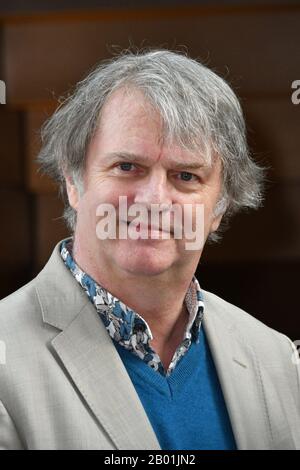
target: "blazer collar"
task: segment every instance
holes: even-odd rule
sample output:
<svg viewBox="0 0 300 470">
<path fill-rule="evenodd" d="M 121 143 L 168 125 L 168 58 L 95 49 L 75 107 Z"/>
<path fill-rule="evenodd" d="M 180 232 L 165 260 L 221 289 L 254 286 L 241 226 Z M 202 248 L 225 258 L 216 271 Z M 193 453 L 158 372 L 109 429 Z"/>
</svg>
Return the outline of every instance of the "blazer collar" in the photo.
<svg viewBox="0 0 300 470">
<path fill-rule="evenodd" d="M 70 375 L 82 396 L 111 441 L 113 446 L 120 450 L 131 449 L 161 449 L 146 414 L 127 372 L 105 328 L 94 307 L 67 268 L 61 258 L 59 248 L 60 242 L 56 246 L 50 259 L 45 267 L 36 278 L 36 289 L 41 307 L 44 322 L 62 330 L 51 342 L 52 346 Z"/>
<path fill-rule="evenodd" d="M 89 302 L 85 293 L 75 281 L 73 276 L 65 266 L 60 254 L 60 246 L 61 240 L 55 247 L 46 265 L 36 277 L 36 290 L 42 311 L 43 321 L 63 331 L 85 306 Z M 64 239 L 69 240 L 70 238 Z"/>
</svg>

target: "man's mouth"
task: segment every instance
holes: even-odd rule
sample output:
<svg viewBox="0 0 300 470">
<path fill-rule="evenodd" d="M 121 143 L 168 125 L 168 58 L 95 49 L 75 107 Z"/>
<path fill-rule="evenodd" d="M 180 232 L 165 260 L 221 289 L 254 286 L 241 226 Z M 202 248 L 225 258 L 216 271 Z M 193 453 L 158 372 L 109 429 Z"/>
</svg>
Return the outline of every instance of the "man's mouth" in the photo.
<svg viewBox="0 0 300 470">
<path fill-rule="evenodd" d="M 157 225 L 146 224 L 140 223 L 136 223 L 133 221 L 120 221 L 126 223 L 128 227 L 129 225 L 137 232 L 151 233 L 153 234 L 157 233 L 159 234 L 166 233 L 172 235 L 172 231 L 171 227 L 170 230 L 165 230 L 161 227 Z"/>
<path fill-rule="evenodd" d="M 161 228 L 157 226 L 149 225 L 138 223 L 139 224 L 135 225 L 134 226 L 137 232 L 145 231 L 152 232 L 162 232 Z"/>
</svg>

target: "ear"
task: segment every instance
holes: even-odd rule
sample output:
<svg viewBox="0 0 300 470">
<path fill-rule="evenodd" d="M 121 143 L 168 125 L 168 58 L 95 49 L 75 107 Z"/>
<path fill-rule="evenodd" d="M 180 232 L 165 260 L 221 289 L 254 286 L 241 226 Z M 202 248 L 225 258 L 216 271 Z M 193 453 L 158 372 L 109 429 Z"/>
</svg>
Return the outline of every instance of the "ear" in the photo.
<svg viewBox="0 0 300 470">
<path fill-rule="evenodd" d="M 76 186 L 72 177 L 68 175 L 65 175 L 66 188 L 68 196 L 69 203 L 71 207 L 75 210 L 77 210 L 78 205 L 80 198 L 79 192 Z"/>
</svg>

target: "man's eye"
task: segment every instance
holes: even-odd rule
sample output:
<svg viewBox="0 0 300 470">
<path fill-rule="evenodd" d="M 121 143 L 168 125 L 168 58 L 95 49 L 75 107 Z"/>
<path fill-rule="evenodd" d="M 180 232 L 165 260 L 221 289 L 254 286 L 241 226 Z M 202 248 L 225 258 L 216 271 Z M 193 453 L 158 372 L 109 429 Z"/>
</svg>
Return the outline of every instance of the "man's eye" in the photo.
<svg viewBox="0 0 300 470">
<path fill-rule="evenodd" d="M 127 172 L 131 170 L 133 168 L 133 164 L 128 162 L 123 162 L 125 163 L 121 163 L 118 165 L 121 170 L 123 171 L 127 171 Z"/>
<path fill-rule="evenodd" d="M 196 175 L 192 174 L 193 173 L 182 171 L 184 172 L 180 172 L 180 179 L 183 181 L 192 181 L 196 178 L 197 179 Z"/>
</svg>

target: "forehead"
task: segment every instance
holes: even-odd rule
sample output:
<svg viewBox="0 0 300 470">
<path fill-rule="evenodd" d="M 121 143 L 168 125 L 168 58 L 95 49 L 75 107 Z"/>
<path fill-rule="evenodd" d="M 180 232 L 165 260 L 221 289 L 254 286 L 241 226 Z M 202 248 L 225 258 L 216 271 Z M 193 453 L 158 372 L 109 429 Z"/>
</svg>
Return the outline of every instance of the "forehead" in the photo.
<svg viewBox="0 0 300 470">
<path fill-rule="evenodd" d="M 210 159 L 204 156 L 200 149 L 196 151 L 184 149 L 175 142 L 165 140 L 163 119 L 158 111 L 145 97 L 140 90 L 128 87 L 116 90 L 107 100 L 102 109 L 98 128 L 94 137 L 90 145 L 90 149 L 95 149 L 92 153 L 101 158 L 108 153 L 113 153 L 134 154 L 141 155 L 154 161 L 163 157 L 163 160 L 172 163 L 186 160 L 195 164 L 200 161 L 207 166 L 211 166 Z"/>
<path fill-rule="evenodd" d="M 136 132 L 137 130 L 143 134 L 150 133 L 157 134 L 158 139 L 162 139 L 162 120 L 160 114 L 146 98 L 140 90 L 129 87 L 116 90 L 107 100 L 102 109 L 99 125 L 99 131 L 102 135 L 114 132 L 115 138 L 124 133 L 130 135 Z"/>
</svg>

